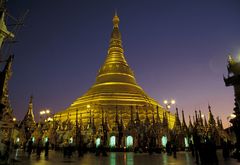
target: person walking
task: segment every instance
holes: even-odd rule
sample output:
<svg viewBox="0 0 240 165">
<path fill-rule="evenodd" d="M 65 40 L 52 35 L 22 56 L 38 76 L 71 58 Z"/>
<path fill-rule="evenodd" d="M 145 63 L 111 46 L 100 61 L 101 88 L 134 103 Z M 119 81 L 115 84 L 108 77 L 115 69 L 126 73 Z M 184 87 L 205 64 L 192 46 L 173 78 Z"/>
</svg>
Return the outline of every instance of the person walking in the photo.
<svg viewBox="0 0 240 165">
<path fill-rule="evenodd" d="M 172 153 L 172 149 L 171 151 L 172 146 L 171 148 L 171 142 L 169 141 L 167 141 L 166 148 L 167 155 L 171 155 Z"/>
<path fill-rule="evenodd" d="M 30 158 L 32 152 L 33 146 L 33 142 L 32 138 L 31 138 L 28 143 L 27 148 L 28 158 Z"/>
<path fill-rule="evenodd" d="M 39 159 L 41 154 L 42 148 L 42 142 L 40 137 L 38 140 L 36 149 L 37 159 Z"/>
<path fill-rule="evenodd" d="M 49 148 L 49 139 L 47 139 L 47 140 L 44 147 L 45 153 L 45 158 L 48 158 Z"/>
<path fill-rule="evenodd" d="M 77 147 L 78 155 L 78 157 L 82 157 L 84 153 L 84 147 L 83 142 L 81 138 L 81 136 Z"/>
<path fill-rule="evenodd" d="M 172 143 L 172 147 L 173 157 L 176 158 L 177 158 L 177 148 L 176 141 L 173 141 Z"/>
<path fill-rule="evenodd" d="M 194 150 L 194 146 L 192 140 L 190 140 L 189 143 L 189 149 L 191 152 L 193 158 L 195 155 Z"/>
</svg>

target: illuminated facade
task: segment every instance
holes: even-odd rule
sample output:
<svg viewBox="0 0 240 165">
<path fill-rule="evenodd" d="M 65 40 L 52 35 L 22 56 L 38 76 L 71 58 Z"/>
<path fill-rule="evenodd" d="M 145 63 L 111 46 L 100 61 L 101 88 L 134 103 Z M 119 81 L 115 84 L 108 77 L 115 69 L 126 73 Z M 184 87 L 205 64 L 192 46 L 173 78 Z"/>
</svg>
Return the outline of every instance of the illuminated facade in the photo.
<svg viewBox="0 0 240 165">
<path fill-rule="evenodd" d="M 138 119 L 140 125 L 144 123 L 150 125 L 155 120 L 162 124 L 164 118 L 167 120 L 166 127 L 173 128 L 175 117 L 171 114 L 157 102 L 146 94 L 143 90 L 137 83 L 133 72 L 129 66 L 124 56 L 124 52 L 122 44 L 121 34 L 119 30 L 119 17 L 115 14 L 113 20 L 113 30 L 111 34 L 110 43 L 106 60 L 99 70 L 97 75 L 95 84 L 81 97 L 77 99 L 65 110 L 54 115 L 55 120 L 64 121 L 68 121 L 73 123 L 77 122 L 82 124 L 83 130 L 89 129 L 91 128 L 93 134 L 100 135 L 99 131 L 103 133 L 103 125 L 106 124 L 106 128 L 108 132 L 108 142 L 111 134 L 118 134 L 121 128 L 123 136 L 128 137 L 126 136 L 134 133 L 128 130 L 132 122 L 136 124 Z M 122 144 L 134 144 L 128 136 L 129 142 L 118 142 Z M 112 140 L 111 145 L 115 144 Z"/>
<path fill-rule="evenodd" d="M 24 118 L 21 122 L 19 126 L 20 127 L 20 131 L 24 136 L 20 137 L 26 140 L 30 139 L 31 136 L 36 127 L 36 124 L 33 111 L 33 96 L 31 96 L 30 99 L 27 113 L 26 114 L 24 117 Z"/>
<path fill-rule="evenodd" d="M 11 134 L 11 131 L 14 125 L 12 109 L 9 97 L 8 84 L 12 74 L 12 67 L 14 55 L 8 55 L 7 53 L 8 58 L 7 59 L 3 59 L 2 54 L 3 56 L 3 44 L 6 40 L 14 38 L 14 34 L 9 31 L 8 30 L 6 26 L 5 17 L 5 13 L 6 9 L 5 4 L 5 0 L 1 0 L 3 1 L 0 1 L 0 52 L 1 50 L 0 59 L 0 66 L 1 70 L 0 71 L 0 141 L 8 141 Z"/>
<path fill-rule="evenodd" d="M 233 86 L 234 90 L 234 94 L 235 98 L 234 101 L 234 105 L 233 114 L 231 115 L 230 122 L 234 125 L 232 126 L 236 137 L 236 148 L 237 158 L 240 162 L 240 103 L 239 105 L 240 101 L 240 62 L 235 60 L 230 54 L 228 61 L 228 67 L 227 65 L 228 72 L 228 76 L 223 78 L 226 86 Z"/>
</svg>

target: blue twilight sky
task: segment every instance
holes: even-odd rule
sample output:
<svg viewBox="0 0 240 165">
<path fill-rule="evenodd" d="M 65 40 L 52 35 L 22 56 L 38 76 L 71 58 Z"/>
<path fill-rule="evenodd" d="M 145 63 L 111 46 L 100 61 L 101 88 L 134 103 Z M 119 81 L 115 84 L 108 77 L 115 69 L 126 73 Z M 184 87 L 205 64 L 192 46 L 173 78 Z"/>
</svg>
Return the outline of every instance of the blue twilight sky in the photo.
<svg viewBox="0 0 240 165">
<path fill-rule="evenodd" d="M 120 26 L 127 62 L 134 71 L 138 84 L 151 96 L 162 104 L 163 100 L 174 98 L 180 110 L 184 109 L 186 116 L 194 114 L 194 110 L 201 110 L 207 115 L 207 106 L 209 102 L 215 116 L 221 116 L 227 127 L 227 117 L 233 110 L 233 89 L 225 87 L 223 80 L 223 74 L 227 75 L 227 57 L 230 52 L 236 56 L 240 48 L 240 0 L 226 0 L 142 0 L 70 0 L 47 0 L 35 1 L 23 0 L 19 1 L 9 0 L 8 5 L 9 12 L 17 18 L 26 10 L 30 9 L 25 21 L 25 25 L 16 36 L 19 42 L 14 45 L 15 58 L 13 68 L 13 75 L 9 84 L 9 92 L 11 103 L 17 118 L 22 119 L 27 110 L 30 94 L 34 95 L 34 111 L 37 119 L 40 109 L 49 108 L 54 112 L 65 109 L 77 98 L 84 94 L 94 82 L 98 70 L 103 63 L 107 54 L 108 45 L 112 28 L 112 18 L 116 8 L 120 19 Z"/>
</svg>

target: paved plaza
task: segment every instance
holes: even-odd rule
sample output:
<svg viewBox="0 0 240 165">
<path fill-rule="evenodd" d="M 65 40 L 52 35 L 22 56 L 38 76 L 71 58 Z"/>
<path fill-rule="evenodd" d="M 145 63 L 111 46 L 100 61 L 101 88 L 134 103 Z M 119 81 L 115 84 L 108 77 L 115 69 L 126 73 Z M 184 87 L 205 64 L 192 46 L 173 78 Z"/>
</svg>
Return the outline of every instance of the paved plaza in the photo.
<svg viewBox="0 0 240 165">
<path fill-rule="evenodd" d="M 156 165 L 192 165 L 196 164 L 194 158 L 192 158 L 191 153 L 187 152 L 178 152 L 177 154 L 177 158 L 173 158 L 173 156 L 169 156 L 165 153 L 149 155 L 148 153 L 144 153 L 122 152 L 114 152 L 108 153 L 108 156 L 106 157 L 101 156 L 97 157 L 94 154 L 90 153 L 85 154 L 85 155 L 79 159 L 75 153 L 72 157 L 73 158 L 63 158 L 63 156 L 61 152 L 50 151 L 48 160 L 44 158 L 44 154 L 43 152 L 39 160 L 36 158 L 36 154 L 32 154 L 31 158 L 27 158 L 24 154 L 20 152 L 18 156 L 18 160 L 14 162 L 13 163 L 13 164 L 20 165 L 25 165 L 29 164 L 34 165 L 60 165 L 64 164 L 79 165 Z M 218 151 L 219 165 L 235 165 L 240 164 L 235 159 L 231 159 L 224 161 L 221 156 L 221 151 Z"/>
</svg>

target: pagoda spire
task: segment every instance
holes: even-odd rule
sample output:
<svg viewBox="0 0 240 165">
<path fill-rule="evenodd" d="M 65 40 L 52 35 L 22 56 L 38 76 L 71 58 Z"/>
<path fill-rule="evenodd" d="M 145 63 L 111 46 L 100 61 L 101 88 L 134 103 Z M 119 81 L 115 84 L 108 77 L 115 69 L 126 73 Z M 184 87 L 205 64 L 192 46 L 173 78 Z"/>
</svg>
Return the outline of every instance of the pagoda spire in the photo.
<svg viewBox="0 0 240 165">
<path fill-rule="evenodd" d="M 217 120 L 217 124 L 218 128 L 223 129 L 222 123 L 220 117 L 218 115 Z"/>
<path fill-rule="evenodd" d="M 204 117 L 204 126 L 207 127 L 208 125 L 207 120 L 205 115 Z"/>
<path fill-rule="evenodd" d="M 152 115 L 152 123 L 155 124 L 155 123 L 154 110 L 153 108 Z"/>
<path fill-rule="evenodd" d="M 119 24 L 120 20 L 117 14 L 116 12 L 112 20 L 113 24 L 113 29 L 111 35 L 109 46 L 107 60 L 106 58 L 105 65 L 109 63 L 119 63 L 128 66 L 127 62 L 126 61 L 123 52 L 124 54 L 124 52 L 122 44 L 122 39 L 121 34 L 119 30 Z"/>
<path fill-rule="evenodd" d="M 102 125 L 103 127 L 105 123 L 104 120 L 104 113 L 103 108 L 101 108 L 102 112 Z"/>
<path fill-rule="evenodd" d="M 131 129 L 134 127 L 134 123 L 133 112 L 133 106 L 130 106 L 130 112 L 131 110 L 130 117 L 130 121 L 128 123 L 128 128 Z"/>
<path fill-rule="evenodd" d="M 113 21 L 113 26 L 114 28 L 118 28 L 118 25 L 120 20 L 117 14 L 117 11 L 115 11 L 115 14 L 112 21 Z"/>
<path fill-rule="evenodd" d="M 93 114 L 92 123 L 92 129 L 95 134 L 96 129 L 95 122 L 95 118 Z"/>
<path fill-rule="evenodd" d="M 121 34 L 119 30 L 119 24 L 120 20 L 116 12 L 112 20 L 113 24 L 113 28 L 110 39 L 108 51 L 108 54 L 104 63 L 100 69 L 98 73 L 98 75 L 96 79 L 96 84 L 98 84 L 111 81 L 114 82 L 122 82 L 137 85 L 133 72 L 127 63 L 127 62 L 124 56 L 124 52 L 122 44 L 122 39 Z M 121 79 L 117 78 L 121 76 Z"/>
<path fill-rule="evenodd" d="M 133 106 L 131 106 L 131 118 L 130 119 L 132 123 L 134 122 L 133 115 Z"/>
<path fill-rule="evenodd" d="M 194 131 L 193 126 L 191 119 L 191 116 L 189 114 L 189 122 L 188 129 L 189 133 L 193 133 L 193 129 Z"/>
<path fill-rule="evenodd" d="M 209 115 L 209 123 L 208 121 L 209 126 L 215 126 L 215 121 L 213 115 L 211 111 L 211 107 L 208 103 Z"/>
<path fill-rule="evenodd" d="M 192 118 L 193 122 L 192 123 L 194 127 L 196 124 L 195 118 L 193 114 Z"/>
<path fill-rule="evenodd" d="M 123 125 L 123 119 L 122 115 L 122 111 L 121 109 L 121 113 L 120 116 L 121 114 L 120 119 L 120 123 L 122 127 Z"/>
<path fill-rule="evenodd" d="M 189 128 L 193 128 L 193 125 L 191 120 L 191 116 L 189 114 Z"/>
<path fill-rule="evenodd" d="M 203 126 L 203 117 L 200 109 L 199 112 L 199 121 L 201 126 Z"/>
<path fill-rule="evenodd" d="M 181 123 L 179 118 L 178 109 L 177 107 L 176 109 L 175 119 L 174 128 L 172 128 L 176 131 L 179 131 L 177 132 L 181 131 Z"/>
<path fill-rule="evenodd" d="M 220 119 L 221 128 L 223 129 L 223 126 L 222 119 Z"/>
<path fill-rule="evenodd" d="M 140 120 L 139 116 L 138 107 L 136 107 L 136 116 L 135 123 L 136 123 L 140 124 Z"/>
<path fill-rule="evenodd" d="M 162 121 L 163 125 L 163 126 L 168 127 L 168 119 L 166 113 L 167 112 L 163 112 L 163 123 Z"/>
<path fill-rule="evenodd" d="M 199 124 L 198 121 L 197 109 L 196 111 L 195 109 L 195 125 Z"/>
<path fill-rule="evenodd" d="M 156 120 L 159 124 L 160 122 L 159 109 L 158 110 L 159 107 L 157 105 L 157 116 Z"/>
<path fill-rule="evenodd" d="M 182 109 L 182 125 L 183 127 L 187 127 L 186 124 L 185 120 L 184 111 Z"/>
<path fill-rule="evenodd" d="M 82 120 L 82 113 L 80 113 L 80 131 L 82 128 L 82 123 L 83 125 Z"/>
<path fill-rule="evenodd" d="M 146 117 L 145 118 L 145 124 L 147 125 L 151 124 L 150 123 L 148 116 L 147 106 L 143 106 L 146 107 L 145 112 Z"/>
<path fill-rule="evenodd" d="M 33 110 L 33 97 L 31 94 L 30 99 L 27 113 L 26 114 L 20 124 L 20 127 L 24 129 L 24 133 L 26 137 L 26 139 L 29 139 L 35 128 L 36 124 L 34 117 Z"/>
<path fill-rule="evenodd" d="M 33 111 L 33 97 L 31 94 L 30 99 L 27 113 L 24 118 L 24 119 L 29 120 L 31 120 L 34 124 L 35 122 Z"/>
<path fill-rule="evenodd" d="M 115 121 L 118 126 L 119 122 L 118 109 L 116 105 L 116 110 Z"/>
</svg>

